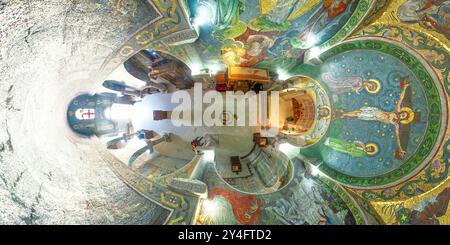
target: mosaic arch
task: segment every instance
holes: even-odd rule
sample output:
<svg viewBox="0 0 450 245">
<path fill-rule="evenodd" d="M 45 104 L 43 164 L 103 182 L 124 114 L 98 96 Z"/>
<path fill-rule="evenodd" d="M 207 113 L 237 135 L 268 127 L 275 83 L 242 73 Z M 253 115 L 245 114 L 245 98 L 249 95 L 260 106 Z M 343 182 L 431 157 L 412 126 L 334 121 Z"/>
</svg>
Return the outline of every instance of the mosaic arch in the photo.
<svg viewBox="0 0 450 245">
<path fill-rule="evenodd" d="M 287 142 L 294 146 L 298 147 L 307 148 L 319 143 L 324 136 L 326 135 L 330 125 L 331 107 L 328 89 L 320 83 L 309 77 L 301 76 L 295 76 L 290 78 L 286 82 L 287 89 L 280 91 L 279 119 L 280 133 L 286 137 Z"/>
<path fill-rule="evenodd" d="M 327 87 L 332 99 L 332 112 L 331 125 L 324 140 L 316 146 L 306 149 L 300 150 L 300 154 L 310 158 L 320 156 L 319 167 L 328 176 L 345 185 L 360 188 L 376 188 L 396 185 L 417 174 L 433 158 L 440 146 L 447 121 L 447 103 L 440 83 L 433 71 L 418 54 L 398 43 L 378 38 L 362 38 L 346 42 L 331 49 L 320 56 L 323 64 L 316 68 L 317 79 Z"/>
</svg>

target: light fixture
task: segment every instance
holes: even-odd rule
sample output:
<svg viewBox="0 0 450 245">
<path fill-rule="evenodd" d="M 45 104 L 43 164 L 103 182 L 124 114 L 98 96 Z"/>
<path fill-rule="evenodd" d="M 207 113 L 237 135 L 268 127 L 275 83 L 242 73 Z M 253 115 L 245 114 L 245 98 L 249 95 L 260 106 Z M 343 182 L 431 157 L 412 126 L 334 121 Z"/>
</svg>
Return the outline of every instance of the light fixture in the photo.
<svg viewBox="0 0 450 245">
<path fill-rule="evenodd" d="M 211 6 L 211 5 L 202 4 L 197 8 L 196 15 L 193 22 L 194 26 L 198 28 L 199 27 L 205 25 L 212 24 L 214 21 L 214 16 L 215 10 L 214 12 Z"/>
<path fill-rule="evenodd" d="M 314 47 L 310 49 L 309 53 L 309 57 L 310 59 L 314 59 L 319 58 L 322 53 L 322 50 L 318 47 Z"/>
<path fill-rule="evenodd" d="M 316 36 L 317 35 L 315 35 L 312 33 L 311 33 L 307 36 L 306 41 L 307 48 L 308 47 L 312 47 L 316 46 L 317 42 L 318 44 L 318 40 Z"/>
<path fill-rule="evenodd" d="M 202 67 L 203 66 L 198 63 L 192 63 L 190 67 L 191 71 L 191 75 L 197 75 L 201 74 Z"/>
<path fill-rule="evenodd" d="M 111 120 L 111 107 L 109 107 L 105 109 L 104 112 L 104 117 L 107 119 Z"/>
<path fill-rule="evenodd" d="M 221 66 L 218 64 L 214 64 L 210 65 L 208 69 L 209 71 L 210 76 L 213 75 L 217 74 L 221 69 Z"/>
<path fill-rule="evenodd" d="M 212 150 L 205 150 L 203 151 L 204 155 L 204 160 L 208 162 L 214 162 L 215 158 L 215 151 L 211 149 Z"/>
<path fill-rule="evenodd" d="M 320 172 L 319 167 L 311 164 L 310 167 L 310 174 L 313 176 L 317 176 L 321 174 L 321 170 Z"/>
<path fill-rule="evenodd" d="M 202 204 L 202 210 L 206 216 L 213 217 L 217 214 L 219 210 L 219 206 L 217 201 L 210 199 L 205 199 Z"/>
<path fill-rule="evenodd" d="M 289 153 L 297 154 L 297 152 L 298 148 L 289 143 L 283 143 L 278 145 L 278 150 L 287 155 L 291 154 Z"/>
<path fill-rule="evenodd" d="M 281 80 L 286 80 L 290 78 L 291 77 L 285 70 L 281 68 L 277 68 L 278 79 Z"/>
</svg>

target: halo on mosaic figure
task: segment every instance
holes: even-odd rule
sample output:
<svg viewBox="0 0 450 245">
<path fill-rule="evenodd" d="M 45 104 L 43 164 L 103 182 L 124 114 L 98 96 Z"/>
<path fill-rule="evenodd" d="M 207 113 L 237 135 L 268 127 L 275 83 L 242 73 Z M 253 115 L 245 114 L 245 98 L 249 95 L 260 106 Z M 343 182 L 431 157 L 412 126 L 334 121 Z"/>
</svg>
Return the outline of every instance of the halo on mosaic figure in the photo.
<svg viewBox="0 0 450 245">
<path fill-rule="evenodd" d="M 379 148 L 378 144 L 374 143 L 370 143 L 366 145 L 366 150 L 365 150 L 368 155 L 374 157 L 372 156 L 376 156 L 379 152 Z"/>
<path fill-rule="evenodd" d="M 381 85 L 380 81 L 379 81 L 375 79 L 369 79 L 364 85 L 365 88 L 368 93 L 373 94 L 378 94 L 381 89 Z"/>
<path fill-rule="evenodd" d="M 412 123 L 415 117 L 415 113 L 414 112 L 411 108 L 407 107 L 403 107 L 400 111 L 400 116 L 405 113 L 408 115 L 404 118 L 400 118 L 400 121 L 401 123 L 406 125 Z"/>
</svg>

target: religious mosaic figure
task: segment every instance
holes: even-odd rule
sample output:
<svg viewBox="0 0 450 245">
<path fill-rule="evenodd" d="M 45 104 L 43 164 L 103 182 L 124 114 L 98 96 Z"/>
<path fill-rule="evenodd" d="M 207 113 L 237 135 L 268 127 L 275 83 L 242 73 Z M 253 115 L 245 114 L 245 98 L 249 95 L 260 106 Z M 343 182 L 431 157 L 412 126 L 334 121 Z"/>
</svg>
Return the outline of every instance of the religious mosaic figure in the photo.
<svg viewBox="0 0 450 245">
<path fill-rule="evenodd" d="M 265 54 L 268 48 L 272 47 L 274 43 L 272 39 L 264 35 L 255 34 L 253 35 L 247 35 L 248 31 L 235 40 L 230 38 L 225 40 L 223 45 L 221 49 L 222 58 L 225 64 L 229 66 L 237 66 L 250 67 L 257 64 L 265 58 Z"/>
<path fill-rule="evenodd" d="M 391 112 L 387 112 L 375 107 L 365 106 L 358 110 L 350 112 L 343 112 L 340 116 L 340 118 L 350 118 L 368 121 L 377 121 L 385 124 L 389 124 L 395 126 L 395 132 L 397 143 L 397 149 L 396 156 L 402 160 L 406 151 L 403 146 L 402 141 L 401 129 L 401 125 L 407 125 L 412 123 L 415 118 L 415 112 L 409 107 L 402 105 L 405 101 L 407 91 L 410 86 L 410 77 L 405 77 L 400 79 L 401 94 L 396 106 L 395 110 Z M 410 97 L 408 94 L 408 100 Z"/>
<path fill-rule="evenodd" d="M 428 198 L 416 206 L 410 209 L 406 208 L 402 206 L 397 210 L 396 215 L 398 219 L 400 224 L 423 225 L 439 225 L 440 223 L 438 218 L 442 217 L 446 215 L 449 203 L 450 197 L 450 188 L 446 188 L 435 197 Z"/>
<path fill-rule="evenodd" d="M 324 2 L 321 8 L 320 8 L 310 17 L 306 23 L 307 26 L 304 31 L 295 36 L 290 39 L 291 45 L 295 48 L 305 49 L 315 45 L 319 42 L 318 38 L 313 38 L 310 36 L 318 33 L 328 25 L 333 20 L 338 17 L 346 11 L 349 5 L 353 0 L 328 0 Z"/>
<path fill-rule="evenodd" d="M 327 139 L 323 145 L 327 146 L 336 151 L 339 152 L 349 155 L 353 157 L 358 157 L 373 156 L 377 154 L 378 152 L 378 146 L 375 144 L 364 144 L 363 142 L 357 141 L 350 143 L 344 140 L 335 138 L 327 138 Z"/>
<path fill-rule="evenodd" d="M 287 19 L 300 8 L 301 8 L 306 4 L 307 0 L 284 0 L 282 1 L 277 1 L 274 7 L 266 14 L 260 15 L 254 20 L 250 24 L 252 28 L 261 31 L 287 31 L 291 27 L 291 23 Z M 263 2 L 259 4 L 264 4 Z"/>
<path fill-rule="evenodd" d="M 361 77 L 352 77 L 338 78 L 334 77 L 332 73 L 325 73 L 321 76 L 323 80 L 330 89 L 333 92 L 337 94 L 348 93 L 354 92 L 358 94 L 364 89 L 369 93 L 374 94 L 379 92 L 381 88 L 381 85 L 379 81 L 374 79 L 366 80 Z"/>
<path fill-rule="evenodd" d="M 245 7 L 245 3 L 241 0 L 218 0 L 217 3 L 214 28 L 214 33 L 217 33 L 222 39 L 231 38 L 241 35 L 245 31 L 247 27 L 245 23 L 240 20 L 240 15 L 243 11 Z"/>
<path fill-rule="evenodd" d="M 233 212 L 233 207 L 231 203 L 224 197 L 220 195 L 215 195 L 212 199 L 216 206 L 217 211 L 212 215 L 208 213 L 205 209 L 203 205 L 198 218 L 197 223 L 203 225 L 222 225 L 224 224 L 237 225 L 239 224 Z"/>
<path fill-rule="evenodd" d="M 329 32 L 333 32 L 343 24 L 338 22 L 340 22 L 344 14 L 349 13 L 349 9 L 357 4 L 358 0 L 328 0 L 320 4 L 315 4 L 315 1 L 311 2 L 307 1 L 308 11 L 312 12 L 311 16 L 308 12 L 308 19 L 300 22 L 292 21 L 290 29 L 276 40 L 272 48 L 269 49 L 269 53 L 275 56 L 283 55 L 284 56 L 293 59 L 301 59 L 303 56 L 305 51 L 313 46 L 321 44 L 330 37 L 324 37 L 320 34 L 326 32 L 326 28 Z M 297 12 L 302 12 L 305 13 L 306 9 L 301 10 L 303 11 L 297 11 L 292 15 L 297 16 Z"/>
<path fill-rule="evenodd" d="M 246 42 L 248 46 L 247 50 L 246 48 L 246 54 L 242 57 L 247 61 L 241 64 L 241 65 L 250 67 L 256 64 L 264 59 L 266 50 L 271 47 L 273 46 L 274 42 L 272 39 L 266 36 L 262 35 L 252 35 L 247 38 Z"/>
<path fill-rule="evenodd" d="M 402 22 L 409 23 L 418 23 L 424 28 L 428 30 L 432 30 L 440 33 L 444 35 L 450 39 L 450 0 L 407 0 L 398 10 L 398 17 Z"/>
<path fill-rule="evenodd" d="M 226 65 L 233 67 L 234 66 L 238 66 L 242 63 L 246 62 L 247 60 L 243 58 L 246 53 L 246 51 L 244 43 L 239 41 L 236 41 L 232 39 L 226 39 L 222 48 L 221 49 L 221 53 L 223 61 Z"/>
</svg>

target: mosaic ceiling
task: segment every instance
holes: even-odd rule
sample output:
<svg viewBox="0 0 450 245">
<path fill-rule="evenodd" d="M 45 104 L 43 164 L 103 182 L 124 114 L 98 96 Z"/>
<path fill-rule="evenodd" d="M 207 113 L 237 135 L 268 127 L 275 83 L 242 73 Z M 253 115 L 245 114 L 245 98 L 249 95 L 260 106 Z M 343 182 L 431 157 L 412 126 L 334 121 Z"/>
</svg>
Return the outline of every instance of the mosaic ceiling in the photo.
<svg viewBox="0 0 450 245">
<path fill-rule="evenodd" d="M 107 57 L 96 76 L 103 84 L 95 95 L 93 87 L 79 93 L 68 103 L 66 122 L 78 139 L 89 140 L 105 147 L 95 148 L 96 157 L 107 163 L 118 179 L 149 202 L 153 224 L 229 224 L 255 225 L 280 224 L 291 225 L 346 224 L 450 224 L 450 214 L 447 210 L 450 198 L 450 133 L 448 118 L 450 83 L 450 1 L 414 0 L 389 1 L 385 0 L 153 0 L 122 3 L 123 12 L 148 24 L 128 30 L 129 37 L 119 42 L 119 47 Z M 280 116 L 271 118 L 272 122 L 280 122 L 280 134 L 272 137 L 261 135 L 266 126 L 244 127 L 209 127 L 198 125 L 190 127 L 176 127 L 167 120 L 175 109 L 170 96 L 174 90 L 182 90 L 189 96 L 196 97 L 195 85 L 209 83 L 207 89 L 200 91 L 200 96 L 210 90 L 219 90 L 219 75 L 228 76 L 231 68 L 250 69 L 267 72 L 267 86 L 257 91 L 276 90 L 280 91 Z M 157 64 L 173 72 L 166 80 L 173 79 L 172 86 L 162 85 L 151 75 L 160 71 L 151 66 Z M 122 124 L 114 122 L 112 114 L 121 108 L 114 104 L 130 106 L 121 113 L 133 114 L 133 118 Z M 220 119 L 224 126 L 239 120 L 239 116 L 223 109 Z M 104 1 L 93 1 L 94 5 L 103 12 Z M 151 21 L 145 18 L 147 12 L 153 13 Z"/>
<path fill-rule="evenodd" d="M 186 2 L 193 19 L 193 23 L 199 31 L 199 39 L 193 43 L 169 48 L 171 53 L 182 52 L 180 48 L 189 53 L 190 58 L 186 58 L 185 62 L 195 70 L 207 69 L 222 70 L 228 66 L 242 66 L 266 68 L 273 70 L 288 70 L 301 63 L 314 46 L 313 51 L 330 47 L 351 34 L 374 8 L 376 1 L 367 0 L 343 1 L 304 0 L 280 1 L 273 0 L 263 1 L 254 0 L 246 1 L 235 0 L 229 1 L 201 1 L 194 0 Z"/>
<path fill-rule="evenodd" d="M 201 224 L 355 224 L 370 223 L 373 218 L 380 223 L 448 223 L 448 215 L 445 211 L 448 205 L 447 193 L 449 157 L 448 111 L 449 73 L 449 17 L 450 1 L 409 0 L 396 2 L 364 0 L 259 0 L 239 1 L 186 0 L 184 4 L 184 15 L 189 16 L 198 36 L 195 41 L 170 43 L 166 41 L 155 41 L 147 45 L 139 34 L 121 49 L 116 60 L 125 60 L 142 48 L 166 52 L 187 64 L 193 74 L 222 72 L 228 67 L 254 67 L 268 69 L 272 77 L 281 80 L 309 79 L 323 94 L 314 99 L 330 110 L 330 115 L 323 119 L 325 128 L 308 138 L 308 144 L 292 148 L 288 162 L 280 165 L 288 166 L 290 173 L 279 191 L 256 192 L 253 183 L 232 179 L 222 179 L 217 168 L 207 168 L 204 182 L 208 187 L 209 199 L 216 203 L 222 215 L 210 217 L 207 210 L 202 209 L 196 223 Z M 328 203 L 317 213 L 304 214 L 313 210 L 302 195 L 303 185 L 320 189 L 310 201 L 317 203 Z M 421 220 L 417 210 L 434 209 L 429 203 L 430 197 L 439 202 L 439 217 L 433 221 Z M 298 159 L 307 162 L 322 173 L 321 177 L 305 176 Z M 184 168 L 177 176 L 188 176 L 191 170 Z M 173 180 L 162 175 L 161 179 L 169 183 Z M 161 0 L 161 5 L 169 3 Z M 175 16 L 172 11 L 167 16 Z"/>
</svg>

